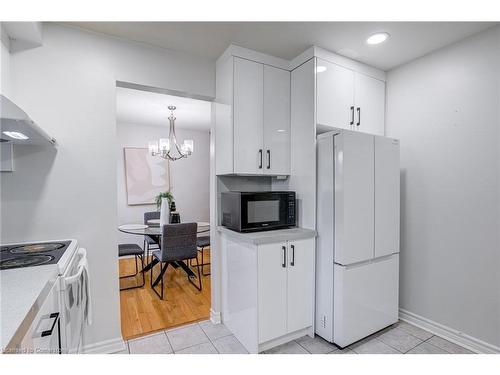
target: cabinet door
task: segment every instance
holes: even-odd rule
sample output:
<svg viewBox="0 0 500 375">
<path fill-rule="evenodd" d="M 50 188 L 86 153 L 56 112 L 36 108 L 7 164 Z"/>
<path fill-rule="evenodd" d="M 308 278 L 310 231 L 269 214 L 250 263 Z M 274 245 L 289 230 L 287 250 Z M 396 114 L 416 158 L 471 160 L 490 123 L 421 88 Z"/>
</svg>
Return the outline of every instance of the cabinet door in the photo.
<svg viewBox="0 0 500 375">
<path fill-rule="evenodd" d="M 258 63 L 235 57 L 234 60 L 233 105 L 234 155 L 234 173 L 249 174 L 254 174 L 263 173 L 264 154 L 263 146 L 263 64 Z"/>
<path fill-rule="evenodd" d="M 314 286 L 314 279 L 315 239 L 302 239 L 304 240 L 290 241 L 288 245 L 288 266 L 287 299 L 288 303 L 287 314 L 287 332 L 293 332 L 311 326 L 313 322 Z"/>
<path fill-rule="evenodd" d="M 335 137 L 334 144 L 335 168 L 335 262 L 344 265 L 368 260 L 373 258 L 374 240 L 374 136 L 352 131 L 344 131 Z"/>
<path fill-rule="evenodd" d="M 354 121 L 354 88 L 354 72 L 350 70 L 329 62 L 317 58 L 316 76 L 317 86 L 317 123 L 324 126 L 351 129 Z"/>
<path fill-rule="evenodd" d="M 279 175 L 290 175 L 290 72 L 285 70 L 265 65 L 264 70 L 264 153 L 264 174 Z"/>
<path fill-rule="evenodd" d="M 377 136 L 375 139 L 375 251 L 375 257 L 378 257 L 399 252 L 400 205 L 400 179 L 399 156 L 399 142 L 393 139 Z"/>
<path fill-rule="evenodd" d="M 385 82 L 379 80 L 359 73 L 355 73 L 355 105 L 356 109 L 355 124 L 356 130 L 377 135 L 384 135 L 385 109 Z"/>
<path fill-rule="evenodd" d="M 259 344 L 284 335 L 287 331 L 286 321 L 287 315 L 287 255 L 286 257 L 287 250 L 286 243 L 279 244 L 273 244 L 258 245 L 258 308 Z"/>
</svg>

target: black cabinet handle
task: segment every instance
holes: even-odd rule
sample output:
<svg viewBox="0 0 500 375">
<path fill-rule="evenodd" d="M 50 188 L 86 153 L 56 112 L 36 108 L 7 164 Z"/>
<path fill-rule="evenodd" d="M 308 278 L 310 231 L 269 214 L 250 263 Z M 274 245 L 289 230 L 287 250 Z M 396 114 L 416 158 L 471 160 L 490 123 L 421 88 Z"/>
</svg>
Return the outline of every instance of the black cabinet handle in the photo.
<svg viewBox="0 0 500 375">
<path fill-rule="evenodd" d="M 293 266 L 295 265 L 295 246 L 293 245 L 291 245 L 292 255 L 292 259 L 290 265 Z"/>
<path fill-rule="evenodd" d="M 282 266 L 284 268 L 286 268 L 286 246 L 282 246 L 282 253 L 283 257 Z"/>
<path fill-rule="evenodd" d="M 260 160 L 259 169 L 262 169 L 263 163 L 263 156 L 262 149 L 259 149 Z"/>
<path fill-rule="evenodd" d="M 353 125 L 354 123 L 354 106 L 352 106 L 350 107 L 351 113 L 351 120 L 350 125 Z"/>
<path fill-rule="evenodd" d="M 52 335 L 54 329 L 59 317 L 59 313 L 51 313 L 49 317 L 50 319 L 54 319 L 51 328 L 48 330 L 46 330 L 41 333 L 41 337 L 44 337 Z"/>
<path fill-rule="evenodd" d="M 268 160 L 267 169 L 270 169 L 271 161 L 271 156 L 270 156 L 271 154 L 269 149 L 267 150 L 267 154 Z"/>
<path fill-rule="evenodd" d="M 361 121 L 361 111 L 360 107 L 357 107 L 358 121 L 356 125 L 359 126 Z"/>
</svg>

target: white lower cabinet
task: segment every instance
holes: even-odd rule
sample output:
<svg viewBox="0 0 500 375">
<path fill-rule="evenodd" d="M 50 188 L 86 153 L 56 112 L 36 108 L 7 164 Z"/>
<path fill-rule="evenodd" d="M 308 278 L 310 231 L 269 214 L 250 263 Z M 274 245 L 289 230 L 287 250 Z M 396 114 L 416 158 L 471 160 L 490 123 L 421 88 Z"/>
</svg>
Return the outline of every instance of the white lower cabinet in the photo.
<svg viewBox="0 0 500 375">
<path fill-rule="evenodd" d="M 252 245 L 238 242 L 228 236 L 222 236 L 223 282 L 223 321 L 250 353 L 255 353 L 263 351 L 305 335 L 314 336 L 314 318 L 315 242 L 314 233 L 308 238 L 294 239 L 271 243 Z"/>
<path fill-rule="evenodd" d="M 311 326 L 313 321 L 314 261 L 314 239 L 304 239 L 295 241 L 287 241 L 282 243 L 258 245 L 258 310 L 259 332 L 259 344 L 266 342 Z"/>
<path fill-rule="evenodd" d="M 61 350 L 61 332 L 60 317 L 59 294 L 56 282 L 47 296 L 33 322 L 24 337 L 19 348 L 20 353 L 49 354 L 58 354 Z"/>
</svg>

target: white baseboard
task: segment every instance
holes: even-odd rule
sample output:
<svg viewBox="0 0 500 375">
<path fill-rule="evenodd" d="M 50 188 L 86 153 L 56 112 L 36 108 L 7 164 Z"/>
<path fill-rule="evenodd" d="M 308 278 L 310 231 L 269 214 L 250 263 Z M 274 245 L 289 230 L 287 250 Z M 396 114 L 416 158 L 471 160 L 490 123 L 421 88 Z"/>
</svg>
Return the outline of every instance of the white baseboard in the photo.
<svg viewBox="0 0 500 375">
<path fill-rule="evenodd" d="M 107 354 L 116 353 L 121 351 L 126 350 L 126 345 L 122 337 L 117 338 L 100 342 L 84 346 L 83 349 L 83 354 Z"/>
<path fill-rule="evenodd" d="M 399 309 L 399 316 L 400 320 L 407 322 L 426 330 L 434 334 L 442 337 L 449 341 L 459 345 L 477 353 L 488 354 L 495 354 L 500 353 L 500 347 L 498 347 L 471 336 L 459 331 L 413 313 L 403 309 Z"/>
<path fill-rule="evenodd" d="M 221 313 L 219 312 L 213 311 L 215 310 L 210 309 L 210 319 L 213 324 L 219 324 L 222 322 L 221 317 Z"/>
</svg>

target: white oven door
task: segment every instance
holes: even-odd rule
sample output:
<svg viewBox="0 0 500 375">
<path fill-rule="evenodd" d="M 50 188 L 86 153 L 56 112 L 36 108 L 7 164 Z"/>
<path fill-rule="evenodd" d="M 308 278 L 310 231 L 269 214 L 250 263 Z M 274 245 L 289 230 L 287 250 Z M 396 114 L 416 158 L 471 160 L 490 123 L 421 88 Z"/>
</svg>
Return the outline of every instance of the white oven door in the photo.
<svg viewBox="0 0 500 375">
<path fill-rule="evenodd" d="M 61 319 L 62 331 L 62 352 L 72 354 L 81 352 L 81 342 L 84 323 L 85 295 L 84 296 L 85 289 L 83 273 L 83 268 L 80 264 L 81 259 L 86 258 L 86 250 L 80 247 L 75 254 L 64 274 L 61 278 L 61 296 L 60 300 L 62 315 Z"/>
</svg>

